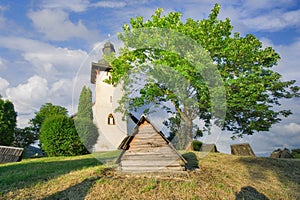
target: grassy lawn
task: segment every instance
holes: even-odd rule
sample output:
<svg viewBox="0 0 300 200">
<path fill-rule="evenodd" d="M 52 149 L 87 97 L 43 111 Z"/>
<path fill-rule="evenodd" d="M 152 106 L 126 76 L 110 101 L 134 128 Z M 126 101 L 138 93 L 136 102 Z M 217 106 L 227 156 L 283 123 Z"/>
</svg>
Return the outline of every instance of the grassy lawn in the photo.
<svg viewBox="0 0 300 200">
<path fill-rule="evenodd" d="M 199 165 L 199 169 L 179 174 L 126 174 L 115 171 L 109 160 L 115 160 L 118 156 L 119 152 L 116 151 L 83 156 L 30 159 L 23 160 L 22 162 L 5 164 L 0 165 L 0 199 L 119 199 L 291 199 L 300 199 L 300 160 L 241 157 L 217 153 L 211 153 L 204 157 L 195 152 L 184 152 L 183 156 L 190 161 L 189 166 L 192 170 Z"/>
</svg>

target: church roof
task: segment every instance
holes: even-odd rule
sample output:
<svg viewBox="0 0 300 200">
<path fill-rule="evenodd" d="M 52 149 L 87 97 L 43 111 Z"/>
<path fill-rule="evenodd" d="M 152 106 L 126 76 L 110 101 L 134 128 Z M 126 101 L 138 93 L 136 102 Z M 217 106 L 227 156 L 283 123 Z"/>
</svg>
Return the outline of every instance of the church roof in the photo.
<svg viewBox="0 0 300 200">
<path fill-rule="evenodd" d="M 95 84 L 96 82 L 97 73 L 100 71 L 107 71 L 111 70 L 111 67 L 107 61 L 102 58 L 96 63 L 92 62 L 91 73 L 91 83 Z M 103 49 L 102 48 L 103 55 L 108 55 L 114 52 L 115 52 L 114 45 L 109 41 L 105 43 Z"/>
</svg>

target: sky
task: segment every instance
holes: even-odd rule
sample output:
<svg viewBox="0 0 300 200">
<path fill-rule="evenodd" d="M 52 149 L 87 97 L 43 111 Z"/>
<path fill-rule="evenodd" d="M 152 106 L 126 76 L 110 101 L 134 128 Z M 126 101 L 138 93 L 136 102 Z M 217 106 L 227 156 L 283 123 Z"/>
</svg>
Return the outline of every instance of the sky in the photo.
<svg viewBox="0 0 300 200">
<path fill-rule="evenodd" d="M 300 86 L 300 72 L 298 64 L 300 63 L 300 2 L 296 0 L 238 0 L 226 1 L 190 0 L 181 1 L 177 0 L 167 1 L 142 0 L 112 1 L 86 0 L 0 0 L 0 93 L 3 97 L 13 102 L 18 115 L 18 127 L 24 127 L 44 103 L 48 102 L 66 107 L 70 115 L 76 113 L 78 98 L 82 85 L 91 86 L 89 82 L 90 74 L 90 62 L 100 60 L 102 46 L 108 39 L 108 33 L 113 38 L 121 31 L 124 23 L 129 23 L 130 18 L 141 16 L 148 20 L 158 7 L 163 8 L 165 14 L 172 11 L 182 12 L 182 21 L 188 18 L 199 19 L 207 18 L 215 3 L 219 3 L 221 7 L 219 19 L 230 18 L 234 27 L 233 32 L 240 32 L 242 36 L 249 33 L 254 35 L 263 42 L 264 47 L 271 46 L 280 54 L 281 60 L 274 70 L 282 74 L 282 80 L 297 80 L 296 85 Z M 230 144 L 247 142 L 251 145 L 256 155 L 268 156 L 274 149 L 286 147 L 290 149 L 300 148 L 300 99 L 282 101 L 281 108 L 290 109 L 294 114 L 274 125 L 270 131 L 257 133 L 234 141 L 230 139 L 230 133 L 222 133 L 211 141 L 203 141 L 216 143 L 219 150 L 225 153 L 230 153 Z"/>
</svg>

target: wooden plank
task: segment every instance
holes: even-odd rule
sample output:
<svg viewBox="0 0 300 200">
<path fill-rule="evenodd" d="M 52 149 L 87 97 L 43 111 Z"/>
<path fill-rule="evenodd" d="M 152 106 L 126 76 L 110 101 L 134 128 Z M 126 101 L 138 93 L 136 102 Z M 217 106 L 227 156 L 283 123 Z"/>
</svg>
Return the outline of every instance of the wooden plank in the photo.
<svg viewBox="0 0 300 200">
<path fill-rule="evenodd" d="M 151 162 L 150 162 L 147 160 L 123 160 L 120 165 L 123 166 L 159 166 L 163 167 L 168 166 L 182 166 L 183 164 L 183 162 L 177 161 L 172 160 L 174 161 L 166 160 L 159 160 Z"/>
<path fill-rule="evenodd" d="M 173 171 L 184 171 L 185 169 L 185 167 L 120 167 L 121 171 L 128 172 L 156 172 Z"/>
<path fill-rule="evenodd" d="M 160 156 L 154 155 L 141 155 L 143 156 L 139 155 L 126 155 L 121 158 L 122 162 L 124 160 L 132 160 L 130 159 L 139 160 L 147 160 L 149 161 L 161 159 L 168 160 L 175 160 L 179 159 L 178 156 L 172 156 L 158 155 Z"/>
</svg>

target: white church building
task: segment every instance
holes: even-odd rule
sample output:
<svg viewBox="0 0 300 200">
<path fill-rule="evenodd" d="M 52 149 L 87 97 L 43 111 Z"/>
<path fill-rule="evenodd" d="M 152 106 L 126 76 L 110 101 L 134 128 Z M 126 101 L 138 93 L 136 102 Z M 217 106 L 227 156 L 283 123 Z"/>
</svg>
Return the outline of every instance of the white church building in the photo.
<svg viewBox="0 0 300 200">
<path fill-rule="evenodd" d="M 116 150 L 122 141 L 132 129 L 132 124 L 130 127 L 130 122 L 122 120 L 122 113 L 115 113 L 114 110 L 116 108 L 117 102 L 122 96 L 122 92 L 120 87 L 115 87 L 111 84 L 105 83 L 104 80 L 111 79 L 110 71 L 112 69 L 108 62 L 101 58 L 97 63 L 92 62 L 91 71 L 91 83 L 95 85 L 95 102 L 93 106 L 93 112 L 94 122 L 98 129 L 99 136 L 97 142 L 94 146 L 94 152 Z M 109 41 L 106 42 L 102 51 L 104 55 L 108 55 L 113 52 L 115 52 L 114 46 Z"/>
</svg>

